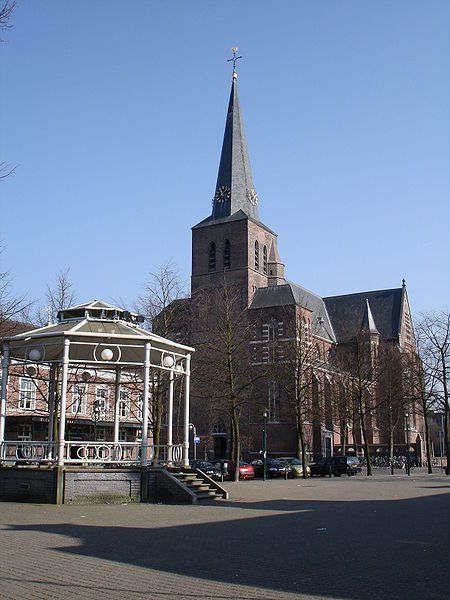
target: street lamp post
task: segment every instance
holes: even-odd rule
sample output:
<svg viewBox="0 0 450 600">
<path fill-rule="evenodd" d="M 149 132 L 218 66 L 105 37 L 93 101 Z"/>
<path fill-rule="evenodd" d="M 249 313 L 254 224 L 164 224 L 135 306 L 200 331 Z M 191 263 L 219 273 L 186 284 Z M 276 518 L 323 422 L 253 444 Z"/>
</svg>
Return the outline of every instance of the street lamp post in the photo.
<svg viewBox="0 0 450 600">
<path fill-rule="evenodd" d="M 266 461 L 267 449 L 267 424 L 268 410 L 264 408 L 263 415 L 263 420 L 264 418 L 263 425 L 263 481 L 266 481 L 267 477 L 267 465 Z"/>
<path fill-rule="evenodd" d="M 409 429 L 409 413 L 405 411 L 405 432 L 406 454 L 406 473 L 409 477 L 410 473 L 410 450 Z"/>
<path fill-rule="evenodd" d="M 195 425 L 193 423 L 189 423 L 189 429 L 192 430 L 193 438 L 193 459 L 196 460 L 196 441 L 195 439 L 197 434 Z"/>
</svg>

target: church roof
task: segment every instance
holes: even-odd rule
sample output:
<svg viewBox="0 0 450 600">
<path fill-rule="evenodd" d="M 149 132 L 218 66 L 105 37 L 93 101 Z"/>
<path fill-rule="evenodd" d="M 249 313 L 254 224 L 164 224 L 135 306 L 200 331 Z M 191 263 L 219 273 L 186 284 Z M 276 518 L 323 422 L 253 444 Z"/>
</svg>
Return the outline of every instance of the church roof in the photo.
<svg viewBox="0 0 450 600">
<path fill-rule="evenodd" d="M 284 285 L 270 286 L 263 288 L 258 288 L 256 292 L 250 307 L 252 309 L 259 309 L 294 304 L 306 308 L 312 312 L 312 328 L 313 334 L 331 341 L 336 341 L 334 333 L 326 307 L 321 297 L 303 287 L 292 282 L 288 282 Z"/>
<path fill-rule="evenodd" d="M 212 215 L 209 216 L 194 226 L 193 225 L 192 230 L 212 226 L 214 226 L 225 223 L 229 223 L 243 220 L 247 220 L 257 224 L 260 227 L 271 233 L 276 236 L 277 234 L 262 222 L 256 219 L 249 216 L 242 210 L 238 210 L 237 212 L 229 216 L 224 217 L 219 219 L 214 219 Z"/>
<path fill-rule="evenodd" d="M 400 326 L 403 288 L 364 292 L 324 298 L 325 302 L 338 342 L 345 342 L 353 338 L 360 332 L 368 301 L 372 315 L 373 323 L 383 339 L 395 339 L 399 336 Z"/>
<path fill-rule="evenodd" d="M 243 124 L 238 97 L 236 76 L 234 72 L 227 113 L 226 122 L 217 180 L 213 202 L 212 219 L 219 219 L 230 216 L 241 210 L 247 215 L 259 221 L 256 193 L 254 187 Z"/>
<path fill-rule="evenodd" d="M 279 254 L 277 244 L 275 240 L 272 240 L 272 241 L 269 252 L 268 262 L 270 263 L 274 263 L 283 264 Z"/>
<path fill-rule="evenodd" d="M 401 322 L 401 310 L 403 299 L 403 288 L 363 292 L 352 294 L 323 298 L 301 286 L 288 281 L 285 285 L 271 286 L 257 289 L 250 307 L 252 309 L 260 309 L 295 304 L 312 311 L 312 327 L 314 335 L 336 342 L 347 342 L 354 338 L 362 330 L 366 330 L 372 333 L 379 333 L 382 339 L 388 340 L 398 338 Z"/>
</svg>

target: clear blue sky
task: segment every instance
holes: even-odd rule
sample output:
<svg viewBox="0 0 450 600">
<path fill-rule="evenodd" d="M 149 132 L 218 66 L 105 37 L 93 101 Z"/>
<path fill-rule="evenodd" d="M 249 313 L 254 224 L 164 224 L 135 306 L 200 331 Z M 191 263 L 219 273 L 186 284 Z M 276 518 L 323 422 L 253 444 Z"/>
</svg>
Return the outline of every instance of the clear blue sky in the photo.
<svg viewBox="0 0 450 600">
<path fill-rule="evenodd" d="M 237 44 L 244 59 L 239 61 L 239 93 L 262 221 L 279 234 L 279 247 L 289 278 L 324 296 L 400 286 L 405 276 L 413 312 L 445 307 L 449 299 L 450 42 L 448 1 L 380 0 L 303 1 L 117 0 L 18 0 L 11 31 L 2 35 L 8 42 L 1 44 L 1 159 L 18 166 L 15 176 L 0 184 L 1 208 L 0 236 L 7 248 L 2 257 L 2 270 L 10 267 L 16 292 L 40 300 L 57 272 L 68 268 L 79 301 L 122 299 L 131 305 L 151 270 L 172 258 L 188 281 L 190 271 L 191 227 L 209 214 L 216 178 L 230 84 L 230 47 Z"/>
</svg>

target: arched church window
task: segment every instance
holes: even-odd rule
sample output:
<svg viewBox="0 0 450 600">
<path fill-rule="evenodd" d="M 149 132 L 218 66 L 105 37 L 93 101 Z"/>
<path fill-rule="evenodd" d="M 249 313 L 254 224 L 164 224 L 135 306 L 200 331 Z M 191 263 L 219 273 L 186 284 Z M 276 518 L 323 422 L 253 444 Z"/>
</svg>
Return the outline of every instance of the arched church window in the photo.
<svg viewBox="0 0 450 600">
<path fill-rule="evenodd" d="M 266 274 L 268 273 L 267 251 L 267 246 L 265 245 L 264 244 L 263 251 L 263 273 Z"/>
<path fill-rule="evenodd" d="M 230 268 L 231 260 L 231 255 L 230 242 L 227 238 L 225 241 L 224 249 L 223 262 L 224 269 L 229 268 Z"/>
<path fill-rule="evenodd" d="M 213 435 L 216 434 L 226 434 L 227 431 L 226 426 L 225 426 L 223 421 L 220 420 L 216 422 L 213 428 Z"/>
<path fill-rule="evenodd" d="M 209 271 L 212 272 L 216 270 L 216 246 L 214 242 L 211 242 L 209 248 Z"/>
<path fill-rule="evenodd" d="M 255 269 L 258 270 L 259 270 L 259 245 L 258 241 L 255 241 Z"/>
</svg>

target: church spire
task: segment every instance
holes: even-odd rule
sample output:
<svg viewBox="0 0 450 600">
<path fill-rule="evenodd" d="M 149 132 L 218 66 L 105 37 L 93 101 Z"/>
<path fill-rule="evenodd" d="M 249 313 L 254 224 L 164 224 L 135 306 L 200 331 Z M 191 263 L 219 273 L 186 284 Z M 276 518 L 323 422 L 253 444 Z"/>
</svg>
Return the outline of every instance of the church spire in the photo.
<svg viewBox="0 0 450 600">
<path fill-rule="evenodd" d="M 362 322 L 361 327 L 361 331 L 365 333 L 375 334 L 379 335 L 379 332 L 376 326 L 374 318 L 370 306 L 369 301 L 370 300 L 366 299 L 365 308 Z"/>
<path fill-rule="evenodd" d="M 259 221 L 257 205 L 258 199 L 254 188 L 250 164 L 237 91 L 237 81 L 236 62 L 240 57 L 236 57 L 237 48 L 233 48 L 233 58 L 228 60 L 233 61 L 232 84 L 228 108 L 218 175 L 213 202 L 212 219 L 218 219 L 229 216 L 241 210 L 247 215 Z"/>
</svg>

